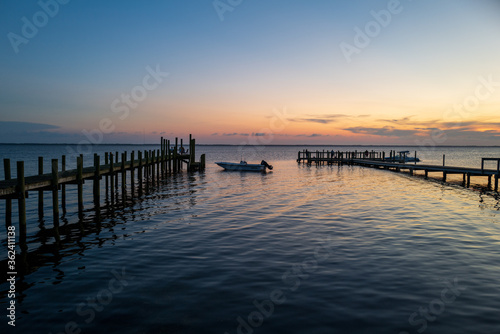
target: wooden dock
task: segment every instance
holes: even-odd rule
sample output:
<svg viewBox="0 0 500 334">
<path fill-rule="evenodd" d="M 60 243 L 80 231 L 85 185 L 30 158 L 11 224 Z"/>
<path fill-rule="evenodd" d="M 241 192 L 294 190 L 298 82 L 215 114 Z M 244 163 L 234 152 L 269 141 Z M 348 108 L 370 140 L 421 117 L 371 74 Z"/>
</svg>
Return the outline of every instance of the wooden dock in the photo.
<svg viewBox="0 0 500 334">
<path fill-rule="evenodd" d="M 51 173 L 43 173 L 43 157 L 38 158 L 38 175 L 24 176 L 24 161 L 17 161 L 17 179 L 11 179 L 11 165 L 9 159 L 4 159 L 5 180 L 0 181 L 0 199 L 6 200 L 5 211 L 5 220 L 6 226 L 12 226 L 12 201 L 16 199 L 18 203 L 19 243 L 22 249 L 26 249 L 26 202 L 29 192 L 38 192 L 38 215 L 43 218 L 44 202 L 44 192 L 50 192 L 52 196 L 52 207 L 55 233 L 58 231 L 60 214 L 59 207 L 66 214 L 66 187 L 74 185 L 77 189 L 78 214 L 82 217 L 84 208 L 83 189 L 86 180 L 91 180 L 93 187 L 93 204 L 96 214 L 99 215 L 101 202 L 100 198 L 102 187 L 105 187 L 106 194 L 110 194 L 110 205 L 117 203 L 118 199 L 115 193 L 117 188 L 121 186 L 121 200 L 124 204 L 128 197 L 141 196 L 143 189 L 159 183 L 167 175 L 180 172 L 185 164 L 189 171 L 201 170 L 205 169 L 205 154 L 201 155 L 199 163 L 195 161 L 195 140 L 189 135 L 189 149 L 184 153 L 180 153 L 179 149 L 184 146 L 181 138 L 180 145 L 177 137 L 174 144 L 162 137 L 160 149 L 127 153 L 109 152 L 105 153 L 104 162 L 99 155 L 94 154 L 93 165 L 88 167 L 84 167 L 83 155 L 77 157 L 77 168 L 73 170 L 66 170 L 66 157 L 62 156 L 60 169 L 58 159 L 51 159 Z M 130 183 L 127 190 L 127 179 Z M 59 237 L 57 232 L 55 238 Z M 101 182 L 104 177 L 105 181 Z"/>
<path fill-rule="evenodd" d="M 470 187 L 471 177 L 488 177 L 488 188 L 493 188 L 497 193 L 500 174 L 500 158 L 482 158 L 480 168 L 476 168 L 449 166 L 445 165 L 445 156 L 443 156 L 443 165 L 435 165 L 417 164 L 417 161 L 409 163 L 403 161 L 401 157 L 397 156 L 395 151 L 391 151 L 387 158 L 384 152 L 366 151 L 362 152 L 354 151 L 343 152 L 339 151 L 313 151 L 303 150 L 298 153 L 297 162 L 302 163 L 321 165 L 324 164 L 341 164 L 357 165 L 367 167 L 397 171 L 398 172 L 407 171 L 411 176 L 416 171 L 424 171 L 426 179 L 430 173 L 441 173 L 443 182 L 447 182 L 447 176 L 453 174 L 461 174 L 463 178 L 462 186 Z M 483 164 L 487 161 L 497 161 L 497 169 L 485 169 Z M 415 161 L 417 157 L 417 152 L 415 152 Z M 494 179 L 494 186 L 492 180 L 492 179 Z"/>
</svg>

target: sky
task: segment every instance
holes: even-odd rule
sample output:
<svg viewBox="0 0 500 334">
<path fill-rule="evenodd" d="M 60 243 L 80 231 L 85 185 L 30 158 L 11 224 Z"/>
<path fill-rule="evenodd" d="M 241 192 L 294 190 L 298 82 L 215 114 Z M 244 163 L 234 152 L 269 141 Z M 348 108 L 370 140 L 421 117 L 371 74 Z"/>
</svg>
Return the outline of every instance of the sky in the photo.
<svg viewBox="0 0 500 334">
<path fill-rule="evenodd" d="M 500 0 L 363 0 L 355 1 L 299 0 L 181 0 L 145 1 L 49 0 L 33 1 L 5 0 L 0 3 L 0 143 L 158 143 L 160 138 L 187 137 L 191 132 L 199 144 L 250 144 L 405 145 L 437 146 L 444 145 L 500 145 L 500 44 L 497 37 L 500 30 Z"/>
</svg>

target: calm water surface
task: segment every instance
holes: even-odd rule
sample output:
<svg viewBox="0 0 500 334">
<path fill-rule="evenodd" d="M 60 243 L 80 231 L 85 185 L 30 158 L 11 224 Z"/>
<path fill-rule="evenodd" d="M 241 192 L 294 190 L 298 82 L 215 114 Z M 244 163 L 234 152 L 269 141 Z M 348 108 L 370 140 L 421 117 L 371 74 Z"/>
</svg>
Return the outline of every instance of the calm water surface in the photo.
<svg viewBox="0 0 500 334">
<path fill-rule="evenodd" d="M 167 178 L 152 191 L 128 202 L 126 206 L 106 207 L 104 191 L 101 219 L 96 219 L 91 204 L 91 182 L 85 186 L 86 210 L 83 220 L 76 215 L 75 190 L 68 185 L 68 213 L 61 221 L 61 244 L 57 247 L 52 232 L 51 208 L 47 205 L 44 219 L 38 221 L 35 192 L 28 201 L 28 274 L 17 279 L 16 326 L 14 332 L 5 319 L 8 284 L 0 283 L 1 332 L 41 333 L 169 333 L 500 333 L 500 220 L 498 196 L 478 185 L 471 189 L 396 173 L 352 166 L 306 166 L 295 163 L 298 147 L 271 147 L 245 150 L 243 154 L 251 162 L 265 158 L 275 169 L 265 174 L 224 172 L 212 162 L 221 160 L 238 161 L 241 155 L 237 147 L 201 147 L 197 153 L 207 153 L 208 167 L 204 173 L 181 174 Z M 425 156 L 425 163 L 442 163 L 442 153 L 451 164 L 478 167 L 481 157 L 500 156 L 500 148 L 437 148 Z M 64 147 L 44 146 L 16 149 L 11 145 L 0 145 L 1 156 L 33 162 L 32 170 L 36 171 L 36 157 L 56 158 L 65 153 Z M 98 147 L 98 152 L 132 150 L 144 147 Z M 2 260 L 3 269 L 7 252 L 6 238 L 2 233 Z M 3 200 L 0 207 L 3 216 Z"/>
</svg>

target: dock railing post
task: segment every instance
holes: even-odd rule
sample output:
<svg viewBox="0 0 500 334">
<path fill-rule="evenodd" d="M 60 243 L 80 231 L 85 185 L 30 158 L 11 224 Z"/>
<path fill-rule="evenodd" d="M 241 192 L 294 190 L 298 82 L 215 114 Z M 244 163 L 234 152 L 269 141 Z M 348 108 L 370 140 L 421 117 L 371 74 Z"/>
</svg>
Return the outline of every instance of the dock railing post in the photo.
<svg viewBox="0 0 500 334">
<path fill-rule="evenodd" d="M 498 159 L 497 162 L 497 172 L 495 176 L 495 191 L 498 192 L 498 188 L 500 169 L 500 159 Z"/>
<path fill-rule="evenodd" d="M 38 213 L 40 221 L 43 218 L 44 214 L 44 201 L 43 190 L 39 190 L 38 193 Z M 38 175 L 43 175 L 43 157 L 38 157 Z"/>
<path fill-rule="evenodd" d="M 62 184 L 61 187 L 61 204 L 63 215 L 67 214 L 66 213 L 66 188 L 65 184 Z M 66 156 L 64 155 L 62 155 L 62 167 L 61 171 L 64 172 L 66 171 Z"/>
<path fill-rule="evenodd" d="M 58 164 L 58 159 L 52 159 L 52 180 L 51 184 L 52 188 L 52 195 L 53 217 L 53 221 L 55 237 L 58 243 L 60 241 L 59 230 L 59 210 L 58 195 L 59 187 Z"/>
<path fill-rule="evenodd" d="M 111 206 L 113 206 L 115 201 L 115 185 L 114 168 L 114 164 L 113 155 L 111 152 L 109 156 L 110 160 L 110 167 L 109 171 L 110 177 L 110 192 L 111 202 Z"/>
<path fill-rule="evenodd" d="M 82 218 L 83 216 L 83 208 L 84 210 L 83 203 L 83 158 L 84 157 L 81 156 L 77 157 L 77 183 L 78 203 L 78 207 L 79 217 Z"/>
<path fill-rule="evenodd" d="M 27 250 L 26 239 L 26 195 L 25 186 L 24 165 L 24 161 L 17 161 L 17 183 L 18 203 L 19 225 L 19 242 L 22 250 Z"/>
<path fill-rule="evenodd" d="M 137 173 L 139 185 L 139 189 L 138 190 L 139 196 L 142 196 L 143 179 L 142 170 L 142 151 L 139 150 L 138 153 L 138 169 Z"/>
<path fill-rule="evenodd" d="M 133 150 L 131 153 L 130 168 L 129 166 L 130 170 L 131 195 L 132 199 L 134 197 L 135 177 L 134 175 L 135 169 L 134 165 L 135 153 Z"/>
<path fill-rule="evenodd" d="M 6 198 L 5 213 L 5 221 L 6 227 L 11 226 L 12 224 L 12 199 L 8 198 L 7 200 Z M 3 160 L 4 166 L 4 179 L 7 180 L 11 180 L 11 172 L 10 159 L 5 159 Z"/>
<path fill-rule="evenodd" d="M 126 165 L 125 165 L 127 157 L 127 153 L 125 152 L 122 153 L 121 170 L 121 184 L 122 200 L 124 204 L 126 200 Z"/>
<path fill-rule="evenodd" d="M 111 173 L 107 173 L 105 177 L 105 192 L 106 200 L 108 199 L 109 191 L 109 174 Z M 105 165 L 108 165 L 109 163 L 109 152 L 105 152 Z M 110 170 L 111 172 L 111 167 Z"/>
<path fill-rule="evenodd" d="M 200 158 L 200 169 L 204 170 L 205 168 L 206 161 L 206 157 L 205 154 L 202 154 Z"/>
<path fill-rule="evenodd" d="M 97 214 L 99 214 L 100 208 L 100 177 L 100 157 L 96 152 L 94 155 L 94 173 L 93 186 L 94 204 L 96 211 Z"/>
</svg>

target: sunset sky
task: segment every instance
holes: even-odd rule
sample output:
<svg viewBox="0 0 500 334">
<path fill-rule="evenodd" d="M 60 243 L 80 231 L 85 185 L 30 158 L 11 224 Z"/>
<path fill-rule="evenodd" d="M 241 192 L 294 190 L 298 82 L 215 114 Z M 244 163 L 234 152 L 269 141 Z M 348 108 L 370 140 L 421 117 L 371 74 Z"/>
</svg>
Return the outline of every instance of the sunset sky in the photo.
<svg viewBox="0 0 500 334">
<path fill-rule="evenodd" d="M 78 143 L 85 140 L 96 143 L 157 143 L 160 137 L 186 137 L 190 132 L 202 144 L 239 144 L 246 141 L 261 144 L 319 144 L 500 145 L 500 15 L 500 2 L 492 0 L 376 0 L 349 1 L 317 0 L 183 0 L 141 1 L 51 0 L 31 1 L 5 0 L 0 5 L 1 48 L 0 57 L 0 142 Z"/>
</svg>

